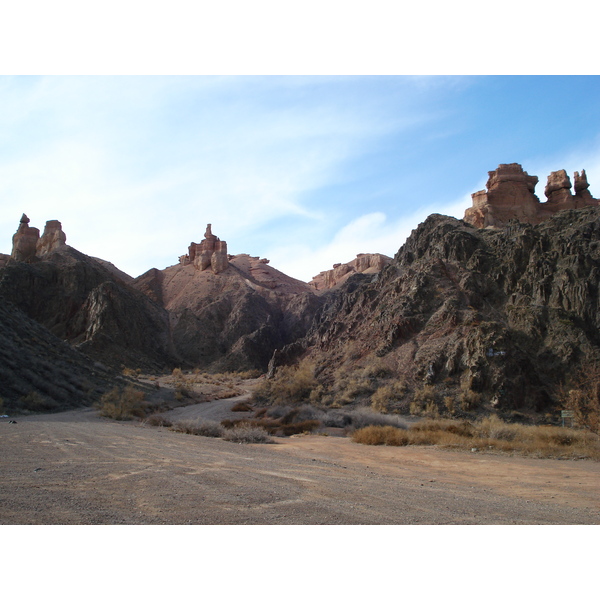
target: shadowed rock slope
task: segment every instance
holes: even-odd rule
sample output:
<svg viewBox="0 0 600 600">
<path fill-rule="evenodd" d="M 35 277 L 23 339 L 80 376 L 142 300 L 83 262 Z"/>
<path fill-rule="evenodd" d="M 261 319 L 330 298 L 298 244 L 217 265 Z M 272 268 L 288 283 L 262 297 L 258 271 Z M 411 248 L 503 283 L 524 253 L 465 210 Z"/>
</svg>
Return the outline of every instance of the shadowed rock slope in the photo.
<svg viewBox="0 0 600 600">
<path fill-rule="evenodd" d="M 45 327 L 55 336 L 76 346 L 79 350 L 111 367 L 131 366 L 159 369 L 176 364 L 169 337 L 169 321 L 167 312 L 98 261 L 65 244 L 42 258 L 27 262 L 12 260 L 0 271 L 0 298 L 9 301 L 29 317 Z"/>
<path fill-rule="evenodd" d="M 393 260 L 378 276 L 354 275 L 337 292 L 330 294 L 307 337 L 274 356 L 273 366 L 308 357 L 317 363 L 316 374 L 328 390 L 336 389 L 338 372 L 377 365 L 405 385 L 404 406 L 426 388 L 442 413 L 445 405 L 469 393 L 487 409 L 544 411 L 553 405 L 557 385 L 582 364 L 600 359 L 600 208 L 562 211 L 538 226 L 514 222 L 501 229 L 478 229 L 451 217 L 432 215 L 415 230 Z"/>
<path fill-rule="evenodd" d="M 187 261 L 162 270 L 152 269 L 135 280 L 132 285 L 145 293 L 169 313 L 172 341 L 183 364 L 219 371 L 254 369 L 265 370 L 274 351 L 306 334 L 316 311 L 322 303 L 308 284 L 289 277 L 269 266 L 267 260 L 242 254 L 229 257 L 227 267 L 216 273 L 209 268 L 203 270 Z"/>
<path fill-rule="evenodd" d="M 90 358 L 50 333 L 46 328 L 28 317 L 10 302 L 2 301 L 0 305 L 0 396 L 5 411 L 11 411 L 16 409 L 41 410 L 65 409 L 83 405 L 90 405 L 109 389 L 114 379 L 104 366 L 94 362 Z"/>
</svg>

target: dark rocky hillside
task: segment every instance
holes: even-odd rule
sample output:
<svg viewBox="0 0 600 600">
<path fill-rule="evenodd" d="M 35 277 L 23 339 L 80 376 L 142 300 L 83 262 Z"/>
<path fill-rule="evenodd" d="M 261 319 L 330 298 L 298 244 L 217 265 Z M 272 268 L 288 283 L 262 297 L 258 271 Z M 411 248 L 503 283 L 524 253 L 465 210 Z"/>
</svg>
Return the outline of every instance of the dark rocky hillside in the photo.
<svg viewBox="0 0 600 600">
<path fill-rule="evenodd" d="M 273 365 L 289 363 L 306 356 L 316 362 L 318 379 L 329 390 L 336 390 L 341 372 L 357 371 L 375 366 L 402 385 L 403 393 L 396 394 L 396 400 L 407 409 L 407 401 L 426 397 L 443 413 L 446 406 L 458 406 L 468 398 L 472 408 L 479 406 L 506 411 L 544 411 L 552 409 L 558 385 L 582 366 L 600 359 L 600 207 L 562 211 L 539 225 L 528 225 L 514 221 L 499 229 L 479 229 L 451 217 L 432 215 L 414 231 L 391 263 L 377 276 L 356 275 L 329 297 L 306 338 L 277 354 Z"/>
<path fill-rule="evenodd" d="M 251 369 L 265 370 L 275 350 L 305 335 L 312 322 L 312 318 L 322 301 L 307 284 L 291 278 L 271 267 L 264 260 L 246 255 L 229 256 L 227 267 L 217 273 L 209 269 L 202 270 L 191 264 L 174 265 L 163 270 L 152 269 L 134 281 L 132 285 L 160 304 L 170 316 L 172 342 L 182 364 L 217 371 L 231 371 Z"/>
<path fill-rule="evenodd" d="M 114 377 L 109 370 L 50 333 L 46 328 L 31 319 L 9 302 L 1 301 L 0 306 L 0 397 L 5 411 L 16 410 L 45 410 L 64 409 L 84 405 L 90 405 L 114 384 Z"/>
<path fill-rule="evenodd" d="M 9 301 L 60 339 L 67 341 L 95 359 L 115 368 L 125 366 L 161 369 L 177 363 L 170 346 L 168 315 L 164 309 L 151 301 L 147 296 L 133 288 L 99 262 L 64 244 L 42 259 L 29 262 L 12 260 L 0 271 L 0 297 Z"/>
</svg>

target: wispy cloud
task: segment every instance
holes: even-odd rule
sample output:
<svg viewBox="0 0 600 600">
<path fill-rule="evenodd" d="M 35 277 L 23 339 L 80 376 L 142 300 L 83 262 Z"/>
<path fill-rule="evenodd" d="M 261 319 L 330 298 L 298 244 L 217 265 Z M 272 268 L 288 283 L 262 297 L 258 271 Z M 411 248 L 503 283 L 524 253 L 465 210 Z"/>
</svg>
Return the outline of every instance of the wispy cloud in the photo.
<svg viewBox="0 0 600 600">
<path fill-rule="evenodd" d="M 429 77 L 0 77 L 0 250 L 7 253 L 22 211 L 41 229 L 48 218 L 62 220 L 69 243 L 85 253 L 105 258 L 133 275 L 174 264 L 190 243 L 201 239 L 206 223 L 213 223 L 215 233 L 229 242 L 230 251 L 266 255 L 275 267 L 306 280 L 335 263 L 351 260 L 359 252 L 395 253 L 411 230 L 432 211 L 460 217 L 470 202 L 467 194 L 485 186 L 486 171 L 495 168 L 500 154 L 512 149 L 509 114 L 504 115 L 500 149 L 493 115 L 499 103 L 490 91 L 505 88 L 476 78 Z M 518 145 L 527 138 L 520 129 L 514 134 L 515 156 L 532 156 L 522 166 L 539 177 L 538 194 L 542 200 L 546 174 L 558 168 L 587 170 L 592 192 L 600 185 L 599 148 L 573 142 L 570 150 L 550 156 L 542 139 L 535 154 L 533 144 Z"/>
<path fill-rule="evenodd" d="M 286 216 L 317 221 L 324 218 L 323 208 L 304 201 L 311 191 L 353 178 L 346 163 L 372 150 L 378 140 L 399 129 L 413 127 L 432 117 L 416 110 L 393 114 L 374 90 L 353 86 L 352 79 L 337 80 L 348 96 L 327 91 L 327 78 L 233 78 L 229 77 L 189 78 L 45 78 L 2 79 L 4 93 L 0 108 L 5 127 L 3 160 L 0 166 L 0 196 L 14 211 L 4 210 L 0 222 L 2 238 L 8 241 L 23 210 L 39 225 L 53 217 L 62 221 L 70 243 L 87 253 L 101 255 L 136 275 L 149 267 L 171 265 L 208 222 L 217 223 L 224 240 L 256 236 L 259 229 Z M 397 97 L 396 104 L 410 105 L 409 87 Z M 158 260 L 164 264 L 151 264 L 148 260 Z"/>
</svg>

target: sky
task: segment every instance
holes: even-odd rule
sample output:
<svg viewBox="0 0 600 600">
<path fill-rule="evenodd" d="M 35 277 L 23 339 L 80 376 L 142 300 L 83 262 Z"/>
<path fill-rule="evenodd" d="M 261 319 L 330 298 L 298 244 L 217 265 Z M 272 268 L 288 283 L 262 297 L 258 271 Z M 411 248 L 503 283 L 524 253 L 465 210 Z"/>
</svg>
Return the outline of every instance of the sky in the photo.
<svg viewBox="0 0 600 600">
<path fill-rule="evenodd" d="M 379 252 L 393 257 L 410 232 L 434 211 L 460 218 L 471 203 L 470 194 L 484 188 L 488 172 L 502 163 L 517 162 L 541 180 L 535 191 L 542 201 L 547 174 L 564 167 L 572 178 L 575 170 L 586 169 L 592 195 L 600 197 L 600 76 L 494 76 L 410 75 L 300 76 L 296 75 L 234 76 L 17 76 L 0 76 L 0 252 L 10 253 L 12 237 L 24 212 L 42 232 L 46 220 L 60 219 L 70 245 L 87 254 L 108 260 L 132 276 L 176 264 L 191 242 L 200 242 L 208 222 L 233 254 L 244 253 L 270 259 L 272 266 L 305 282 L 335 263 L 351 261 L 360 252 Z"/>
</svg>

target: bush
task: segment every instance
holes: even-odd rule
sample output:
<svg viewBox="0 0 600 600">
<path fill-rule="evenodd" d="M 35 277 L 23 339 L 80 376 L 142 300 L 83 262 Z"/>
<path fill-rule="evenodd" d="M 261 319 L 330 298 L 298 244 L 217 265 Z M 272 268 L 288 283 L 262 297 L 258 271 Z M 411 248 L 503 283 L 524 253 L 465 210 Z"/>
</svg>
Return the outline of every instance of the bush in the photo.
<svg viewBox="0 0 600 600">
<path fill-rule="evenodd" d="M 263 428 L 244 423 L 227 430 L 223 435 L 223 439 L 231 442 L 242 443 L 272 443 L 272 439 L 268 432 Z"/>
<path fill-rule="evenodd" d="M 574 424 L 578 427 L 582 427 L 600 435 L 600 364 L 591 364 L 584 367 L 574 375 L 568 384 L 559 388 L 558 395 L 563 409 L 574 411 Z"/>
<path fill-rule="evenodd" d="M 102 396 L 97 407 L 99 409 L 100 415 L 117 420 L 130 420 L 134 418 L 144 418 L 148 409 L 148 404 L 145 400 L 145 395 L 141 390 L 136 390 L 133 386 L 129 385 L 124 389 L 114 388 Z"/>
<path fill-rule="evenodd" d="M 587 458 L 600 459 L 600 442 L 597 436 L 591 432 L 552 426 L 533 426 L 506 423 L 493 414 L 475 423 L 447 419 L 433 420 L 427 419 L 414 424 L 399 437 L 403 443 L 388 442 L 389 429 L 384 426 L 371 426 L 354 431 L 351 438 L 358 443 L 380 445 L 436 445 L 441 447 L 470 449 L 474 447 L 483 450 L 492 450 L 506 452 L 516 452 L 523 455 L 541 457 Z"/>
<path fill-rule="evenodd" d="M 185 419 L 174 422 L 170 429 L 177 432 L 193 435 L 208 437 L 221 437 L 224 435 L 225 431 L 224 427 L 215 421 L 196 419 Z"/>
<path fill-rule="evenodd" d="M 145 421 L 145 423 L 151 426 L 160 427 L 171 427 L 172 423 L 169 419 L 160 414 L 153 414 L 148 417 Z"/>
<path fill-rule="evenodd" d="M 320 387 L 315 377 L 313 365 L 306 361 L 302 361 L 297 367 L 280 367 L 273 379 L 263 381 L 254 390 L 252 400 L 256 402 L 283 404 L 294 404 L 311 401 L 318 401 L 318 391 Z"/>
<path fill-rule="evenodd" d="M 481 403 L 482 395 L 470 389 L 463 389 L 459 395 L 460 409 L 466 412 L 472 411 L 479 407 Z"/>
<path fill-rule="evenodd" d="M 387 413 L 392 403 L 400 401 L 406 392 L 406 385 L 397 382 L 395 383 L 383 386 L 377 389 L 371 397 L 371 405 L 374 410 L 383 413 Z"/>
<path fill-rule="evenodd" d="M 33 391 L 19 399 L 19 404 L 23 409 L 35 412 L 43 412 L 52 410 L 58 408 L 58 403 L 53 399 L 42 395 L 35 391 Z"/>
<path fill-rule="evenodd" d="M 307 433 L 313 431 L 321 426 L 321 422 L 318 420 L 305 420 L 298 422 L 285 424 L 280 428 L 284 436 L 289 436 L 302 433 Z"/>
<path fill-rule="evenodd" d="M 247 402 L 245 401 L 240 401 L 231 407 L 231 411 L 234 412 L 249 412 L 253 410 L 252 406 Z"/>
<path fill-rule="evenodd" d="M 408 427 L 403 420 L 398 415 L 388 415 L 376 412 L 373 411 L 367 408 L 361 408 L 345 413 L 350 419 L 352 429 L 360 429 L 371 425 L 384 426 L 391 426 L 400 429 L 405 429 Z"/>
<path fill-rule="evenodd" d="M 403 446 L 408 444 L 408 434 L 406 431 L 390 426 L 371 425 L 357 430 L 352 433 L 352 440 L 357 443 L 372 445 Z"/>
</svg>

